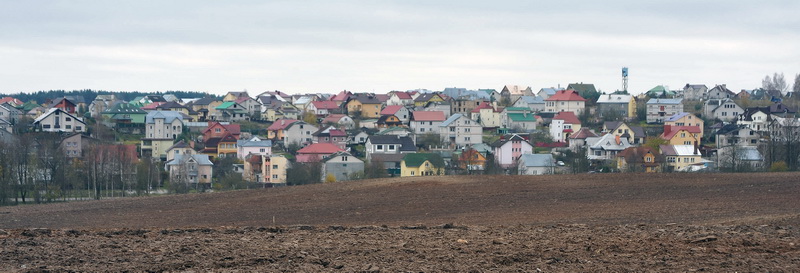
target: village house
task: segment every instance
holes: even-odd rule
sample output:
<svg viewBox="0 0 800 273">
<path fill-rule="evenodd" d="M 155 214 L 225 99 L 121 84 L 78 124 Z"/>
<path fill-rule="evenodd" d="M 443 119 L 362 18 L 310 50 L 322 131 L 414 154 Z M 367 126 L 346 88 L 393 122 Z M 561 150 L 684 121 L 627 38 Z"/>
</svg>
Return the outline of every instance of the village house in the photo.
<svg viewBox="0 0 800 273">
<path fill-rule="evenodd" d="M 439 127 L 445 120 L 445 114 L 440 111 L 414 111 L 411 116 L 410 127 L 414 133 L 420 135 L 428 133 L 434 133 L 434 134 L 439 132 Z"/>
<path fill-rule="evenodd" d="M 329 143 L 313 143 L 297 151 L 296 162 L 301 163 L 321 162 L 324 158 L 338 152 L 343 152 L 343 150 L 333 144 Z"/>
<path fill-rule="evenodd" d="M 639 147 L 630 147 L 617 154 L 617 169 L 622 172 L 643 172 L 650 173 L 659 172 L 662 163 L 660 158 L 661 156 L 658 151 L 646 146 L 641 146 Z"/>
<path fill-rule="evenodd" d="M 729 98 L 722 99 L 711 99 L 707 100 L 704 104 L 704 109 L 703 113 L 704 117 L 710 120 L 720 120 L 725 122 L 729 122 L 737 120 L 740 114 L 744 113 L 744 109 L 737 104 L 733 99 Z"/>
<path fill-rule="evenodd" d="M 23 112 L 7 102 L 5 103 L 0 104 L 0 119 L 3 119 L 13 124 L 16 124 L 18 120 L 22 117 L 24 113 Z"/>
<path fill-rule="evenodd" d="M 237 152 L 237 156 L 240 160 L 244 160 L 247 156 L 251 154 L 268 156 L 272 154 L 272 141 L 267 139 L 262 139 L 258 136 L 254 136 L 249 139 L 242 139 L 238 140 L 236 144 Z"/>
<path fill-rule="evenodd" d="M 513 130 L 514 132 L 521 133 L 532 132 L 536 130 L 537 126 L 537 120 L 533 113 L 529 108 L 521 107 L 506 107 L 501 114 L 501 124 L 503 128 L 507 128 Z"/>
<path fill-rule="evenodd" d="M 279 185 L 286 185 L 287 170 L 290 166 L 290 163 L 288 159 L 282 155 L 258 155 L 252 154 L 244 160 L 243 172 L 242 175 L 245 181 L 256 183 L 261 183 L 266 187 L 275 187 Z"/>
<path fill-rule="evenodd" d="M 628 140 L 628 142 L 635 145 L 640 144 L 644 144 L 646 137 L 643 127 L 631 126 L 624 122 L 618 121 L 608 121 L 603 124 L 603 132 L 608 133 L 619 136 Z"/>
<path fill-rule="evenodd" d="M 518 85 L 505 85 L 500 92 L 501 98 L 501 102 L 506 101 L 509 105 L 523 96 L 533 96 L 534 94 L 530 86 L 525 87 Z"/>
<path fill-rule="evenodd" d="M 433 153 L 409 153 L 404 156 L 401 162 L 401 177 L 426 176 L 438 176 L 445 175 L 444 169 L 445 165 L 444 161 L 439 154 Z"/>
<path fill-rule="evenodd" d="M 560 142 L 564 142 L 569 139 L 569 135 L 581 129 L 581 122 L 573 112 L 560 112 L 553 117 L 551 121 L 550 128 L 550 134 L 554 141 Z"/>
<path fill-rule="evenodd" d="M 330 114 L 322 120 L 321 125 L 333 125 L 347 129 L 355 129 L 355 124 L 354 120 L 350 117 L 346 115 L 342 114 Z"/>
<path fill-rule="evenodd" d="M 439 135 L 444 143 L 455 145 L 457 147 L 463 147 L 467 145 L 477 144 L 482 142 L 482 126 L 477 122 L 468 118 L 467 116 L 460 114 L 454 114 L 439 125 Z"/>
<path fill-rule="evenodd" d="M 589 138 L 598 137 L 598 135 L 589 128 L 583 127 L 576 132 L 571 135 L 568 139 L 569 144 L 569 148 L 573 151 L 577 152 L 581 149 L 587 149 L 587 144 L 586 140 Z"/>
<path fill-rule="evenodd" d="M 391 106 L 387 106 L 381 111 L 380 115 L 383 116 L 393 115 L 397 117 L 402 124 L 408 124 L 410 120 L 410 116 L 411 114 L 409 110 L 404 106 L 400 105 L 389 105 Z"/>
<path fill-rule="evenodd" d="M 519 160 L 518 171 L 518 175 L 539 175 L 554 174 L 556 165 L 553 155 L 548 153 L 549 154 L 522 154 Z"/>
<path fill-rule="evenodd" d="M 147 114 L 145 124 L 145 135 L 141 140 L 141 146 L 142 154 L 146 156 L 159 157 L 166 158 L 166 149 L 172 146 L 174 141 L 183 131 L 183 117 L 180 113 L 172 111 L 154 111 Z"/>
<path fill-rule="evenodd" d="M 341 112 L 339 106 L 336 102 L 332 101 L 314 101 L 306 105 L 306 111 L 314 114 L 319 117 L 323 117 L 333 113 Z"/>
<path fill-rule="evenodd" d="M 321 178 L 322 182 L 334 182 L 351 180 L 354 174 L 364 173 L 365 163 L 361 160 L 347 152 L 338 152 L 329 156 L 322 160 L 321 173 Z M 333 181 L 329 180 L 333 177 Z"/>
<path fill-rule="evenodd" d="M 472 110 L 471 115 L 472 119 L 480 122 L 481 126 L 484 128 L 499 128 L 502 124 L 502 109 L 495 108 L 492 104 L 488 102 L 484 102 Z"/>
<path fill-rule="evenodd" d="M 695 126 L 678 126 L 664 125 L 664 132 L 660 136 L 661 139 L 667 140 L 669 144 L 674 145 L 698 145 L 701 140 L 703 135 L 702 128 Z"/>
<path fill-rule="evenodd" d="M 683 111 L 684 106 L 681 99 L 664 99 L 654 98 L 649 100 L 646 104 L 647 108 L 647 112 L 646 119 L 647 123 L 663 123 L 665 119 Z"/>
<path fill-rule="evenodd" d="M 351 117 L 370 118 L 378 118 L 380 114 L 382 102 L 373 94 L 359 93 L 350 96 L 346 105 L 347 112 Z"/>
<path fill-rule="evenodd" d="M 343 150 L 347 150 L 346 146 L 348 141 L 348 136 L 345 130 L 339 129 L 333 126 L 327 126 L 319 128 L 319 130 L 312 134 L 314 143 L 330 143 L 335 145 Z"/>
<path fill-rule="evenodd" d="M 718 85 L 711 89 L 707 91 L 706 96 L 705 98 L 710 100 L 713 99 L 727 99 L 725 98 L 732 99 L 737 95 L 726 87 L 726 84 L 720 84 L 722 85 Z"/>
<path fill-rule="evenodd" d="M 636 102 L 633 96 L 629 95 L 611 94 L 606 95 L 601 95 L 596 102 L 597 108 L 596 113 L 601 119 L 606 118 L 610 115 L 623 119 L 627 119 L 636 117 Z"/>
<path fill-rule="evenodd" d="M 374 135 L 368 137 L 365 144 L 365 148 L 367 161 L 371 161 L 373 154 L 399 154 L 412 153 L 416 152 L 416 148 L 414 140 L 410 137 L 403 137 L 395 135 Z"/>
<path fill-rule="evenodd" d="M 703 84 L 689 84 L 687 83 L 684 87 L 682 91 L 682 95 L 683 99 L 688 100 L 695 101 L 704 99 L 708 90 L 707 86 Z"/>
<path fill-rule="evenodd" d="M 628 141 L 628 140 L 619 136 L 611 134 L 606 134 L 599 137 L 586 139 L 587 145 L 587 158 L 591 160 L 601 160 L 605 161 L 616 160 L 616 155 L 625 149 L 632 146 Z"/>
<path fill-rule="evenodd" d="M 239 104 L 234 101 L 227 101 L 214 108 L 215 110 L 212 114 L 211 119 L 218 121 L 224 121 L 233 122 L 245 120 L 249 120 L 250 118 L 248 110 L 243 106 Z"/>
<path fill-rule="evenodd" d="M 181 155 L 186 155 L 190 156 L 198 153 L 188 144 L 185 141 L 181 140 L 166 150 L 166 161 L 168 162 L 174 160 L 176 156 Z"/>
<path fill-rule="evenodd" d="M 390 94 L 389 98 L 386 103 L 387 106 L 394 106 L 398 105 L 400 106 L 413 105 L 414 101 L 412 97 L 407 92 L 399 91 L 395 91 Z"/>
<path fill-rule="evenodd" d="M 514 107 L 522 107 L 527 108 L 536 113 L 545 111 L 546 107 L 546 102 L 544 97 L 538 96 L 523 96 L 518 99 L 511 105 Z"/>
<path fill-rule="evenodd" d="M 531 154 L 533 150 L 533 146 L 526 140 L 517 134 L 514 134 L 504 140 L 499 140 L 492 145 L 495 158 L 495 160 L 500 167 L 505 168 L 509 168 L 517 165 L 519 157 L 523 154 Z"/>
<path fill-rule="evenodd" d="M 735 124 L 727 124 L 715 132 L 716 136 L 715 143 L 718 148 L 735 145 L 742 146 L 751 146 L 755 147 L 759 145 L 759 142 L 766 133 L 767 132 L 758 132 L 746 126 Z"/>
<path fill-rule="evenodd" d="M 38 131 L 47 132 L 83 133 L 87 132 L 87 125 L 82 119 L 59 108 L 51 108 L 49 111 L 41 115 L 34 120 L 33 123 L 34 128 Z"/>
<path fill-rule="evenodd" d="M 185 155 L 176 155 L 173 160 L 166 163 L 164 167 L 168 170 L 170 177 L 170 183 L 181 184 L 185 183 L 187 186 L 206 189 L 211 188 L 213 173 L 213 164 L 207 155 L 199 154 L 189 155 Z"/>
<path fill-rule="evenodd" d="M 685 171 L 689 171 L 693 170 L 692 166 L 702 166 L 705 162 L 702 158 L 697 146 L 691 145 L 659 145 L 660 152 L 665 158 L 666 171 L 668 172 L 679 171 L 677 172 Z"/>
<path fill-rule="evenodd" d="M 291 123 L 285 127 L 282 141 L 286 147 L 293 144 L 301 146 L 305 146 L 313 142 L 313 133 L 320 129 L 316 126 L 312 125 L 303 121 L 297 121 Z"/>
<path fill-rule="evenodd" d="M 438 93 L 425 93 L 420 95 L 414 99 L 414 106 L 419 107 L 423 107 L 429 104 L 430 103 L 443 102 L 446 100 Z"/>
<path fill-rule="evenodd" d="M 560 90 L 545 100 L 546 101 L 545 112 L 555 113 L 560 112 L 572 112 L 578 115 L 582 114 L 585 109 L 585 105 L 586 99 L 580 96 L 577 91 L 571 90 Z"/>
<path fill-rule="evenodd" d="M 705 128 L 703 119 L 700 118 L 693 114 L 686 112 L 681 112 L 667 118 L 664 122 L 664 125 L 677 126 L 696 126 L 700 128 Z"/>
</svg>

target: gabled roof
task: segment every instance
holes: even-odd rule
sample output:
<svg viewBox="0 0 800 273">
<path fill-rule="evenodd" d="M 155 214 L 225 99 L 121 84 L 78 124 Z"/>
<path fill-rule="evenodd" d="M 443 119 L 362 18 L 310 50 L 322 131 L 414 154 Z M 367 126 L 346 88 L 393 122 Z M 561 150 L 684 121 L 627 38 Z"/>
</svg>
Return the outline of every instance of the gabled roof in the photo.
<svg viewBox="0 0 800 273">
<path fill-rule="evenodd" d="M 221 138 L 219 142 L 225 142 L 230 143 L 237 142 L 238 140 L 233 134 L 229 133 L 222 138 Z"/>
<path fill-rule="evenodd" d="M 401 145 L 400 151 L 416 151 L 416 148 L 412 138 L 408 136 L 388 135 L 373 135 L 368 137 L 367 141 L 373 144 L 396 144 Z"/>
<path fill-rule="evenodd" d="M 494 110 L 494 108 L 489 102 L 483 101 L 485 102 L 481 102 L 477 107 L 473 108 L 472 113 L 479 113 L 481 109 L 490 109 Z"/>
<path fill-rule="evenodd" d="M 598 135 L 590 130 L 588 127 L 582 127 L 579 131 L 569 136 L 570 139 L 585 139 L 591 137 L 597 137 Z"/>
<path fill-rule="evenodd" d="M 510 120 L 514 122 L 535 122 L 536 120 L 535 116 L 531 113 L 508 113 L 507 115 Z"/>
<path fill-rule="evenodd" d="M 549 96 L 551 96 L 555 94 L 558 90 L 555 88 L 541 88 L 539 92 L 543 92 Z"/>
<path fill-rule="evenodd" d="M 183 148 L 190 148 L 190 147 L 184 140 L 180 140 L 180 141 L 174 144 L 169 148 L 165 151 L 168 152 L 169 152 L 174 149 Z"/>
<path fill-rule="evenodd" d="M 198 163 L 198 165 L 205 166 L 213 166 L 213 164 L 210 160 L 208 155 L 202 154 L 195 154 L 190 156 L 191 158 L 192 159 Z M 182 162 L 184 162 L 184 155 L 182 154 L 178 154 L 176 155 L 175 155 L 174 159 L 167 163 L 166 164 L 170 166 L 178 165 Z"/>
<path fill-rule="evenodd" d="M 544 98 L 539 96 L 521 96 L 519 99 L 526 103 L 531 104 L 544 104 L 545 102 Z"/>
<path fill-rule="evenodd" d="M 457 113 L 452 115 L 441 124 L 440 123 L 440 127 L 446 127 L 457 120 L 462 117 L 464 117 L 465 116 L 459 113 Z"/>
<path fill-rule="evenodd" d="M 292 119 L 278 119 L 271 125 L 267 128 L 267 130 L 272 131 L 285 129 L 295 122 L 297 122 L 300 120 Z"/>
<path fill-rule="evenodd" d="M 673 122 L 677 121 L 682 118 L 691 114 L 687 112 L 681 112 L 676 114 L 672 116 L 671 116 L 664 121 L 667 122 Z"/>
<path fill-rule="evenodd" d="M 362 161 L 362 160 L 354 156 L 348 152 L 344 151 L 340 151 L 332 154 L 323 158 L 321 162 L 325 163 L 331 160 L 339 157 L 346 156 L 348 157 L 348 160 L 353 160 Z"/>
<path fill-rule="evenodd" d="M 5 97 L 1 99 L 0 100 L 0 104 L 7 103 L 11 104 L 13 106 L 19 106 L 24 104 L 22 101 L 12 97 Z"/>
<path fill-rule="evenodd" d="M 147 114 L 147 112 L 143 110 L 128 103 L 121 102 L 115 104 L 110 108 L 102 112 L 104 114 Z"/>
<path fill-rule="evenodd" d="M 616 157 L 623 157 L 628 164 L 636 163 L 637 164 L 642 164 L 648 167 L 653 167 L 659 165 L 658 161 L 660 157 L 660 153 L 656 150 L 646 146 L 640 146 L 638 147 L 629 147 L 618 153 Z M 643 157 L 648 154 L 648 153 L 653 155 L 656 159 L 651 162 L 646 162 Z"/>
<path fill-rule="evenodd" d="M 668 156 L 700 156 L 699 151 L 692 145 L 660 145 L 659 147 L 663 155 Z"/>
<path fill-rule="evenodd" d="M 338 123 L 342 118 L 346 116 L 347 115 L 341 114 L 329 114 L 329 115 L 325 117 L 322 121 L 322 123 L 330 122 L 333 123 Z"/>
<path fill-rule="evenodd" d="M 425 102 L 431 100 L 434 96 L 438 96 L 443 99 L 438 93 L 423 93 L 415 99 L 413 100 L 416 102 Z"/>
<path fill-rule="evenodd" d="M 164 102 L 153 102 L 149 104 L 142 107 L 140 108 L 143 110 L 156 110 L 159 105 L 166 103 Z"/>
<path fill-rule="evenodd" d="M 445 116 L 443 111 L 416 111 L 412 112 L 412 120 L 417 121 L 443 121 L 445 120 Z"/>
<path fill-rule="evenodd" d="M 400 110 L 405 107 L 401 105 L 389 105 L 391 106 L 386 106 L 380 113 L 380 115 L 394 115 Z"/>
<path fill-rule="evenodd" d="M 327 110 L 334 109 L 338 109 L 339 107 L 337 103 L 333 101 L 314 101 L 310 103 L 317 109 L 329 109 Z"/>
<path fill-rule="evenodd" d="M 342 151 L 339 147 L 331 143 L 313 143 L 297 151 L 298 154 L 331 154 Z"/>
<path fill-rule="evenodd" d="M 554 158 L 551 154 L 547 154 L 522 154 L 519 160 L 521 161 L 524 167 L 555 167 Z"/>
<path fill-rule="evenodd" d="M 358 93 L 350 96 L 351 101 L 352 100 L 356 100 L 363 104 L 381 104 L 381 101 L 374 94 Z"/>
<path fill-rule="evenodd" d="M 235 106 L 238 105 L 235 101 L 227 101 L 229 102 L 224 102 L 220 105 L 216 107 L 214 108 L 220 110 L 225 110 Z M 241 108 L 241 105 L 240 106 Z"/>
<path fill-rule="evenodd" d="M 213 102 L 216 101 L 216 98 L 212 97 L 205 97 L 194 101 L 193 103 L 192 101 L 192 105 L 208 105 Z"/>
<path fill-rule="evenodd" d="M 237 146 L 240 147 L 271 147 L 272 145 L 272 141 L 270 140 L 263 139 L 256 137 L 254 137 L 248 140 L 238 140 L 237 142 Z"/>
<path fill-rule="evenodd" d="M 395 92 L 394 95 L 398 97 L 398 99 L 405 100 L 409 100 L 413 98 L 407 93 L 405 92 Z"/>
<path fill-rule="evenodd" d="M 404 156 L 403 160 L 406 166 L 413 167 L 418 167 L 422 165 L 426 161 L 430 162 L 433 166 L 437 168 L 441 168 L 445 166 L 444 161 L 440 155 L 435 153 L 409 153 Z"/>
<path fill-rule="evenodd" d="M 581 97 L 577 91 L 573 90 L 562 90 L 558 91 L 547 99 L 545 100 L 548 101 L 585 101 L 587 100 L 582 97 Z"/>
<path fill-rule="evenodd" d="M 218 122 L 210 122 L 208 127 L 203 131 L 204 134 L 208 132 L 212 128 L 218 125 L 225 129 L 231 134 L 235 135 L 239 135 L 241 131 L 241 127 L 240 124 L 229 124 L 225 125 Z"/>
<path fill-rule="evenodd" d="M 626 148 L 631 146 L 627 138 L 625 138 L 611 134 L 606 134 L 596 139 L 587 139 L 587 143 L 591 143 L 589 145 L 592 149 L 613 150 L 620 151 Z"/>
<path fill-rule="evenodd" d="M 661 135 L 663 139 L 672 139 L 677 133 L 681 131 L 685 131 L 693 134 L 697 134 L 702 133 L 702 129 L 698 126 L 673 126 L 665 125 L 663 134 Z"/>
<path fill-rule="evenodd" d="M 180 120 L 182 123 L 183 119 L 183 117 L 180 112 L 172 111 L 164 111 L 156 110 L 158 111 L 153 111 L 147 114 L 145 121 L 146 124 L 153 124 L 155 123 L 154 119 L 164 119 L 166 124 L 167 123 L 171 123 L 176 119 Z"/>
<path fill-rule="evenodd" d="M 567 90 L 568 89 L 574 90 L 580 93 L 593 92 L 597 92 L 596 88 L 595 88 L 594 84 L 574 83 L 572 83 L 567 86 Z"/>
<path fill-rule="evenodd" d="M 577 117 L 573 112 L 560 112 L 551 119 L 556 120 L 563 120 L 565 124 L 581 124 L 580 120 Z"/>
</svg>

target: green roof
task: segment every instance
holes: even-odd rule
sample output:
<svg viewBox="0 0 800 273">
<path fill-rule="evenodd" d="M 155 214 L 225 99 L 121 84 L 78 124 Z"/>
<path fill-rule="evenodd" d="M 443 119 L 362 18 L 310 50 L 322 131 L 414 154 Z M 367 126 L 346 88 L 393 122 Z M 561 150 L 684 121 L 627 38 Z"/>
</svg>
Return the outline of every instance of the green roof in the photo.
<svg viewBox="0 0 800 273">
<path fill-rule="evenodd" d="M 33 109 L 37 107 L 41 107 L 41 105 L 34 103 L 36 102 L 29 101 L 27 102 L 26 102 L 20 107 L 26 112 L 30 111 Z"/>
<path fill-rule="evenodd" d="M 568 85 L 567 89 L 571 89 L 577 91 L 581 94 L 583 94 L 587 92 L 597 92 L 596 88 L 595 88 L 594 84 L 573 83 L 572 83 Z"/>
<path fill-rule="evenodd" d="M 227 102 L 225 102 L 220 105 L 214 108 L 217 109 L 226 109 L 236 104 L 234 103 L 236 102 L 229 101 Z"/>
<path fill-rule="evenodd" d="M 405 165 L 411 167 L 417 167 L 422 165 L 426 160 L 435 166 L 433 167 L 442 168 L 445 166 L 444 161 L 439 154 L 431 153 L 410 153 L 403 156 L 403 161 L 405 161 Z"/>
<path fill-rule="evenodd" d="M 508 111 L 531 111 L 531 109 L 526 107 L 506 107 L 505 109 Z"/>
<path fill-rule="evenodd" d="M 508 113 L 508 118 L 515 122 L 535 122 L 536 120 L 533 114 L 527 113 L 529 114 L 521 113 Z"/>
</svg>

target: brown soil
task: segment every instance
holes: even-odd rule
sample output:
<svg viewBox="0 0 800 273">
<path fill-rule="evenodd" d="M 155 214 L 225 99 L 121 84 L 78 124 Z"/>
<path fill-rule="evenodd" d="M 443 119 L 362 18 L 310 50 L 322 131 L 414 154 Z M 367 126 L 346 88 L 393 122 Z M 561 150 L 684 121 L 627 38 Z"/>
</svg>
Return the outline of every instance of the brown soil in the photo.
<svg viewBox="0 0 800 273">
<path fill-rule="evenodd" d="M 123 199 L 0 208 L 0 271 L 41 272 L 96 271 L 196 271 L 200 272 L 259 271 L 313 272 L 318 271 L 367 272 L 479 272 L 694 271 L 800 271 L 800 253 L 797 227 L 800 222 L 800 180 L 797 173 L 766 173 L 762 174 L 640 174 L 532 176 L 463 176 L 392 179 L 219 193 Z"/>
</svg>

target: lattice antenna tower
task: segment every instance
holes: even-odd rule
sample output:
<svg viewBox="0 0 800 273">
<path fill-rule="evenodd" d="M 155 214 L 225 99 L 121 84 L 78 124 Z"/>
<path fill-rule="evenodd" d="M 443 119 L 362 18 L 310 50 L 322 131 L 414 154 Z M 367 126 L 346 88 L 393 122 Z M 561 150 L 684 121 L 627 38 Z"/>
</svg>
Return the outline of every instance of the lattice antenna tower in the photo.
<svg viewBox="0 0 800 273">
<path fill-rule="evenodd" d="M 622 90 L 627 93 L 628 89 L 628 67 L 622 67 Z"/>
</svg>

